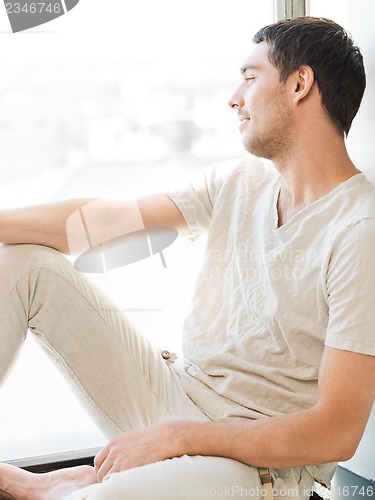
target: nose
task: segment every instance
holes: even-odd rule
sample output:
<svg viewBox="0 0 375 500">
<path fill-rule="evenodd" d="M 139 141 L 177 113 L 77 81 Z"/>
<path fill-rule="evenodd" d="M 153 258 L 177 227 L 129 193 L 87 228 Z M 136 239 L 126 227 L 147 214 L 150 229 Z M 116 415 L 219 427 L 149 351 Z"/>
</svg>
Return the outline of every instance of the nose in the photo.
<svg viewBox="0 0 375 500">
<path fill-rule="evenodd" d="M 238 87 L 235 91 L 231 97 L 228 102 L 228 105 L 233 109 L 238 109 L 242 107 L 243 107 L 244 103 L 240 90 L 240 87 Z"/>
</svg>

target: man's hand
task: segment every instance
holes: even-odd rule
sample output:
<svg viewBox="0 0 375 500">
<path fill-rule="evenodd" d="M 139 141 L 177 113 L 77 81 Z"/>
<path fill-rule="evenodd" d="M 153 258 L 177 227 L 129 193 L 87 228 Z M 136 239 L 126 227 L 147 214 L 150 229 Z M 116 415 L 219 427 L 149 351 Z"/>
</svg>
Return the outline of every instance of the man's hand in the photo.
<svg viewBox="0 0 375 500">
<path fill-rule="evenodd" d="M 99 481 L 102 481 L 106 475 L 110 473 L 123 471 L 128 469 L 183 455 L 179 438 L 184 432 L 185 423 L 181 422 L 170 422 L 140 429 L 129 431 L 112 439 L 103 450 L 101 450 L 95 458 L 94 464 L 97 475 Z"/>
<path fill-rule="evenodd" d="M 375 357 L 327 347 L 326 346 L 319 375 L 319 396 L 316 406 L 293 413 L 258 420 L 242 419 L 218 422 L 171 422 L 125 433 L 113 439 L 95 458 L 95 468 L 100 482 L 108 473 L 120 471 L 183 455 L 219 456 L 233 459 L 255 467 L 287 468 L 348 460 L 352 457 L 363 433 L 374 399 L 375 375 Z"/>
</svg>

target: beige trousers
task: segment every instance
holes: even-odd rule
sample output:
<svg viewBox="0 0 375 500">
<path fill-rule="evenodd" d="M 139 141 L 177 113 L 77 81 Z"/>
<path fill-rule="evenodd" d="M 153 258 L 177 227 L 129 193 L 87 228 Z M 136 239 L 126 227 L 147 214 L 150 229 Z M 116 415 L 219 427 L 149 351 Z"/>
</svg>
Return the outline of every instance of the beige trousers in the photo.
<svg viewBox="0 0 375 500">
<path fill-rule="evenodd" d="M 5 380 L 15 361 L 28 331 L 32 332 L 45 351 L 68 377 L 83 404 L 101 429 L 109 438 L 127 430 L 151 425 L 162 421 L 179 420 L 207 421 L 208 419 L 186 395 L 172 364 L 162 358 L 159 350 L 152 346 L 122 314 L 81 274 L 75 271 L 70 262 L 58 252 L 42 246 L 26 245 L 0 246 L 0 382 Z M 246 498 L 261 499 L 264 494 L 257 469 L 233 460 L 219 457 L 185 456 L 110 475 L 103 483 L 87 487 L 70 496 L 68 500 L 99 499 L 135 499 L 214 498 Z M 313 481 L 305 469 L 273 470 L 275 498 L 307 498 Z"/>
</svg>

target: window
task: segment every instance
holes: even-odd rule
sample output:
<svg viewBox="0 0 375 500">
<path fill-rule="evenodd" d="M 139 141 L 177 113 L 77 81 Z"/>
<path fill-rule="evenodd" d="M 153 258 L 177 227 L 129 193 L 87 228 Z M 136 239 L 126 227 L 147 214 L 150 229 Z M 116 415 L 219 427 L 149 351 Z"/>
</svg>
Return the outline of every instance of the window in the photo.
<svg viewBox="0 0 375 500">
<path fill-rule="evenodd" d="M 0 196 L 2 207 L 23 206 L 74 197 L 133 197 L 177 184 L 191 177 L 211 162 L 243 154 L 236 116 L 225 104 L 239 81 L 239 68 L 250 46 L 252 34 L 260 27 L 273 21 L 272 0 L 254 2 L 247 0 L 192 0 L 188 2 L 141 0 L 134 2 L 90 0 L 79 4 L 74 10 L 50 23 L 28 32 L 11 35 L 6 17 L 0 19 L 1 36 L 6 37 L 6 50 L 1 51 Z M 0 391 L 0 461 L 99 446 L 106 440 L 79 406 L 66 383 L 29 337 L 14 370 Z M 93 277 L 130 316 L 157 345 L 179 351 L 179 335 L 202 245 L 179 241 L 166 250 L 167 271 L 162 268 L 157 256 L 117 271 Z M 123 284 L 133 283 L 131 290 Z"/>
</svg>

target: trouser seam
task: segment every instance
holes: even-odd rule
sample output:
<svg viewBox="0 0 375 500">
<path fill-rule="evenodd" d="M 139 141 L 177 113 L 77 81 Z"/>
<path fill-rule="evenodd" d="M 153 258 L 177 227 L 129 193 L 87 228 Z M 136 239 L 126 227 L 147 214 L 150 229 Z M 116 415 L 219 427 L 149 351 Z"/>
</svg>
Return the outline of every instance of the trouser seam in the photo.
<svg viewBox="0 0 375 500">
<path fill-rule="evenodd" d="M 39 270 L 46 271 L 52 273 L 70 286 L 73 292 L 78 294 L 80 298 L 84 299 L 87 304 L 91 309 L 106 326 L 108 328 L 113 332 L 115 332 L 113 328 L 100 313 L 82 293 L 68 280 L 58 272 L 48 267 L 42 266 L 34 267 L 34 268 L 28 272 L 24 274 L 24 276 L 17 281 L 16 286 L 26 277 L 32 273 Z M 169 413 L 173 413 L 170 409 L 164 402 L 160 400 L 158 393 L 153 389 L 145 373 L 139 365 L 133 358 L 129 352 L 129 358 L 132 362 L 134 367 L 142 376 L 145 380 L 148 386 L 151 393 L 157 398 L 159 405 L 165 409 Z M 62 355 L 56 351 L 52 344 L 48 343 L 55 353 L 57 353 L 59 357 L 63 360 L 65 365 L 69 368 L 81 385 L 80 379 L 76 377 L 75 373 Z M 41 329 L 40 332 L 43 335 L 44 339 L 46 338 L 44 333 Z M 122 344 L 120 348 L 125 348 Z"/>
<path fill-rule="evenodd" d="M 41 332 L 44 338 L 43 342 L 53 351 L 54 355 L 58 357 L 63 364 L 64 364 L 65 368 L 77 385 L 80 391 L 83 392 L 100 414 L 120 432 L 124 432 L 119 427 L 102 409 L 96 402 L 93 398 L 85 388 L 80 379 L 72 368 L 67 362 L 65 358 L 58 352 L 56 350 L 50 342 L 49 343 L 42 331 Z"/>
</svg>

